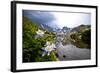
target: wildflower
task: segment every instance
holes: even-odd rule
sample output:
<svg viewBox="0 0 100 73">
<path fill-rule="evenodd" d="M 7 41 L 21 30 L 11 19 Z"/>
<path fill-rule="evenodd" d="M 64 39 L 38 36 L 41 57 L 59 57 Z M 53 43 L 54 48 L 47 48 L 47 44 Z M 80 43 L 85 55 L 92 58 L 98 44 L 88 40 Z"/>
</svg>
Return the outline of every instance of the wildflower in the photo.
<svg viewBox="0 0 100 73">
<path fill-rule="evenodd" d="M 46 45 L 44 46 L 47 46 L 42 48 L 43 52 L 42 56 L 45 56 L 47 54 L 49 56 L 51 52 L 55 50 L 56 47 L 55 46 L 52 42 L 52 45 L 50 42 L 46 42 Z"/>
<path fill-rule="evenodd" d="M 38 31 L 36 31 L 36 34 L 42 37 L 44 34 L 44 32 L 43 31 L 38 29 Z"/>
<path fill-rule="evenodd" d="M 46 46 L 50 45 L 50 41 L 49 43 L 48 40 L 44 46 Z"/>
</svg>

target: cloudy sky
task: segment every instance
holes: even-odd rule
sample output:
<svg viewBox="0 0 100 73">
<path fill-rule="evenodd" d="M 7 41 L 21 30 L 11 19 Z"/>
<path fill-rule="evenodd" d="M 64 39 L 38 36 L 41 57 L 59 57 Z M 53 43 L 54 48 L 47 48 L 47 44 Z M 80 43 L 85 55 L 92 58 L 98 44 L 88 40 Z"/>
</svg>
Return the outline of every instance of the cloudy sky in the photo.
<svg viewBox="0 0 100 73">
<path fill-rule="evenodd" d="M 27 10 L 23 10 L 23 15 L 27 17 L 32 20 L 32 21 L 40 24 L 44 24 L 52 26 L 56 26 L 60 28 L 64 27 L 65 26 L 70 27 L 71 28 L 76 27 L 82 24 L 88 25 L 91 24 L 91 14 L 87 13 L 81 13 L 67 12 L 51 12 L 41 11 Z"/>
</svg>

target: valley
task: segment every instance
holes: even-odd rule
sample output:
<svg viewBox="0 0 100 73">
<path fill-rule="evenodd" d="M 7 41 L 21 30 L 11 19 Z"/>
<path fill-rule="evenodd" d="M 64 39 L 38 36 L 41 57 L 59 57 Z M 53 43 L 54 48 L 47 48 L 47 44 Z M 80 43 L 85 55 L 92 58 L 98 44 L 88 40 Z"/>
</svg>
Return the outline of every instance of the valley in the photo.
<svg viewBox="0 0 100 73">
<path fill-rule="evenodd" d="M 37 62 L 54 61 L 59 61 L 76 60 L 84 60 L 91 59 L 91 45 L 90 40 L 91 38 L 90 25 L 83 25 L 83 24 L 74 28 L 69 28 L 65 26 L 61 29 L 61 28 L 51 26 L 44 24 L 40 24 L 33 22 L 29 19 L 27 17 L 23 17 L 23 61 L 24 63 L 29 62 Z"/>
</svg>

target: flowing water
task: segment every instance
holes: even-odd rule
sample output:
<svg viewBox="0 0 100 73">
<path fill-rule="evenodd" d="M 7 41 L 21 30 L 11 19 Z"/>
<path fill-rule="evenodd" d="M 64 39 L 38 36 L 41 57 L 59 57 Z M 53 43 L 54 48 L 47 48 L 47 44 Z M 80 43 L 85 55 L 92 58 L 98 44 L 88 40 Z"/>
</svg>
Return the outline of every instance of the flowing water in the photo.
<svg viewBox="0 0 100 73">
<path fill-rule="evenodd" d="M 62 60 L 81 60 L 90 59 L 91 54 L 91 50 L 90 49 L 82 48 L 78 48 L 75 46 L 71 44 L 69 44 L 65 46 L 62 45 L 62 43 L 59 43 L 57 50 L 58 56 L 59 59 Z"/>
<path fill-rule="evenodd" d="M 59 60 L 63 61 L 64 60 L 82 60 L 91 59 L 91 50 L 87 48 L 79 48 L 74 45 L 70 43 L 66 45 L 62 45 L 62 43 L 60 37 L 58 37 L 56 44 L 57 50 L 56 48 Z"/>
</svg>

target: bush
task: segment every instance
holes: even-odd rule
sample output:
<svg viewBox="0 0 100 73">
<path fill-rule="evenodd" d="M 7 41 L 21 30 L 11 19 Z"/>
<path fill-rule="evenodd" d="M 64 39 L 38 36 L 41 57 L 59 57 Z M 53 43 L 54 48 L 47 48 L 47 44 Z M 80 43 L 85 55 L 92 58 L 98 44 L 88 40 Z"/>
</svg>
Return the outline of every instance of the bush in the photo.
<svg viewBox="0 0 100 73">
<path fill-rule="evenodd" d="M 85 31 L 82 33 L 82 40 L 84 43 L 89 45 L 90 47 L 91 43 L 91 30 L 90 29 Z"/>
<path fill-rule="evenodd" d="M 73 32 L 70 36 L 71 40 L 71 43 L 80 48 L 91 48 L 91 30 L 89 29 L 82 31 L 74 33 Z M 81 37 L 80 38 L 80 36 L 81 36 Z"/>
<path fill-rule="evenodd" d="M 42 52 L 41 48 L 45 46 L 43 45 L 47 42 L 45 41 L 49 41 L 48 40 L 53 42 L 54 40 L 54 34 L 47 31 L 46 32 L 44 36 L 44 37 L 39 38 L 35 38 L 36 32 L 37 30 L 38 32 L 39 27 L 36 23 L 32 23 L 28 18 L 24 17 L 23 18 L 23 62 L 38 62 L 51 61 L 55 61 L 56 59 L 55 54 L 53 53 L 50 54 L 50 56 L 46 56 L 42 57 Z"/>
</svg>

